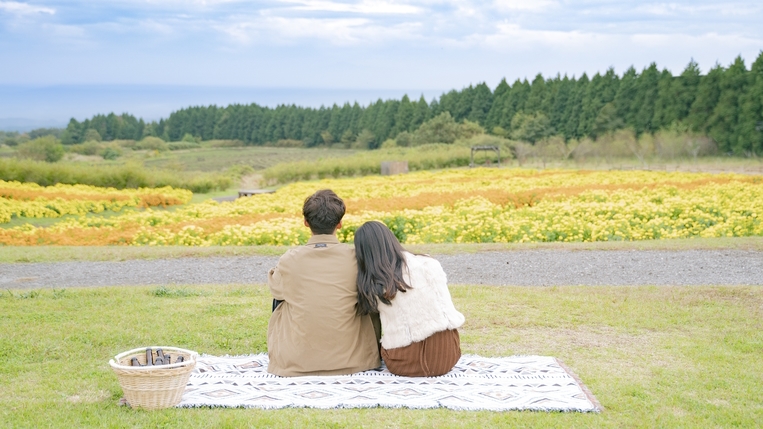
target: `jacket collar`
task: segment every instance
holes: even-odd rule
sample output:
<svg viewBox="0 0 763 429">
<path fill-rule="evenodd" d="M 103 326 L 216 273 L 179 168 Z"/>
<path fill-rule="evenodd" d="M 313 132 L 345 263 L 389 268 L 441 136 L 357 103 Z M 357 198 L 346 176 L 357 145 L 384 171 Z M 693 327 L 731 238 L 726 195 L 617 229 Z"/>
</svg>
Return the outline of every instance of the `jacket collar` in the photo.
<svg viewBox="0 0 763 429">
<path fill-rule="evenodd" d="M 336 235 L 330 234 L 317 234 L 319 235 L 314 235 L 308 240 L 307 245 L 319 243 L 335 244 L 339 243 L 338 239 Z"/>
</svg>

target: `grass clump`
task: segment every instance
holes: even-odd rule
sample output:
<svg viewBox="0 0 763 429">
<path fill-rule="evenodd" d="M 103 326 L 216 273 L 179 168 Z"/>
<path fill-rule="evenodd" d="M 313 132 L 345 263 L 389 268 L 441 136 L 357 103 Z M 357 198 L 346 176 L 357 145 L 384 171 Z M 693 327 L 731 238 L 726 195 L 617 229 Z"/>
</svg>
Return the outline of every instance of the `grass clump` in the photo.
<svg viewBox="0 0 763 429">
<path fill-rule="evenodd" d="M 605 408 L 601 414 L 516 412 L 464 412 L 439 409 L 292 409 L 270 410 L 234 409 L 170 409 L 148 412 L 117 406 L 122 390 L 106 362 L 119 352 L 153 344 L 172 345 L 214 355 L 265 353 L 271 297 L 265 285 L 194 286 L 205 294 L 172 301 L 151 293 L 151 287 L 67 288 L 66 299 L 56 299 L 54 290 L 40 290 L 36 299 L 0 299 L 0 403 L 0 427 L 338 427 L 586 427 L 609 428 L 634 427 L 753 427 L 763 420 L 763 408 L 758 394 L 763 372 L 763 289 L 755 287 L 495 287 L 458 285 L 450 287 L 455 305 L 467 318 L 460 331 L 463 352 L 485 356 L 554 355 L 578 374 Z"/>
<path fill-rule="evenodd" d="M 188 297 L 203 296 L 204 292 L 183 287 L 175 288 L 162 285 L 150 291 L 150 294 L 156 297 L 162 297 L 177 298 Z"/>
<path fill-rule="evenodd" d="M 36 298 L 40 296 L 40 292 L 37 290 L 29 290 L 22 292 L 15 292 L 7 289 L 7 297 L 13 298 L 21 300 L 32 299 Z"/>
</svg>

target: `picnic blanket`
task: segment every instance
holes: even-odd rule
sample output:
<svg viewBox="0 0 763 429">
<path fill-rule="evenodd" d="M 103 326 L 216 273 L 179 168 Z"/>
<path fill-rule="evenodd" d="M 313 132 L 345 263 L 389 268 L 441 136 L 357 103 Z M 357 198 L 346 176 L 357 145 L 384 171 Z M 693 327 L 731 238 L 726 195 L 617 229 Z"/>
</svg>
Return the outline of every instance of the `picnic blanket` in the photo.
<svg viewBox="0 0 763 429">
<path fill-rule="evenodd" d="M 474 355 L 463 356 L 448 374 L 437 377 L 403 377 L 392 374 L 384 367 L 348 375 L 328 376 L 280 377 L 267 373 L 268 358 L 266 354 L 243 356 L 200 356 L 178 407 L 238 407 L 272 409 L 288 407 L 333 408 L 404 407 L 418 409 L 442 407 L 457 410 L 488 410 L 497 411 L 520 410 L 597 412 L 601 409 L 599 403 L 577 377 L 553 357 L 539 356 L 518 356 L 495 358 L 486 358 Z"/>
</svg>

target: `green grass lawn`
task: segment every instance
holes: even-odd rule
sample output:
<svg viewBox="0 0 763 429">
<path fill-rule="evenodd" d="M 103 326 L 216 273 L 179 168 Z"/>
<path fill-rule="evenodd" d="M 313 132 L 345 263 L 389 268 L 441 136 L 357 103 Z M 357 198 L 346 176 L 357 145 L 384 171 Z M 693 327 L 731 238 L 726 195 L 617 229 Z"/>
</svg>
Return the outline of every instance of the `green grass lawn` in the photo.
<svg viewBox="0 0 763 429">
<path fill-rule="evenodd" d="M 186 257 L 235 256 L 258 255 L 277 256 L 286 252 L 290 248 L 286 246 L 222 246 L 200 247 L 177 246 L 0 246 L 0 263 L 25 262 L 101 261 L 113 261 Z M 405 245 L 408 250 L 418 253 L 445 254 L 471 253 L 489 251 L 556 250 L 584 251 L 589 250 L 689 250 L 700 249 L 709 250 L 732 249 L 763 251 L 763 237 L 726 237 L 722 238 L 693 238 L 687 239 L 575 243 L 554 242 L 548 243 L 517 243 L 503 244 L 497 243 L 475 244 L 437 244 Z"/>
<path fill-rule="evenodd" d="M 270 295 L 264 285 L 210 286 L 84 288 L 4 291 L 0 302 L 0 427 L 464 427 L 481 428 L 501 426 L 536 427 L 753 427 L 763 421 L 763 405 L 760 394 L 763 381 L 763 289 L 757 287 L 520 287 L 450 286 L 456 306 L 467 316 L 461 332 L 463 352 L 491 356 L 538 354 L 555 356 L 577 373 L 605 408 L 601 414 L 526 412 L 464 412 L 445 410 L 369 409 L 321 410 L 171 409 L 149 412 L 117 406 L 122 391 L 107 363 L 111 356 L 126 350 L 147 345 L 172 345 L 215 355 L 265 352 Z"/>
</svg>

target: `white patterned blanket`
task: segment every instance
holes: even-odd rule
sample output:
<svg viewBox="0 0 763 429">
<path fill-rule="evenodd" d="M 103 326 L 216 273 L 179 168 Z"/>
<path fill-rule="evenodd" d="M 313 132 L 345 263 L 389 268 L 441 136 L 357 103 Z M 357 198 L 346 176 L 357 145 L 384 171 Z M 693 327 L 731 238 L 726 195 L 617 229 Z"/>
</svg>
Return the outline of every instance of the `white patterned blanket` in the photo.
<svg viewBox="0 0 763 429">
<path fill-rule="evenodd" d="M 287 407 L 333 408 L 402 407 L 421 409 L 442 407 L 457 410 L 489 410 L 496 411 L 519 410 L 598 412 L 601 406 L 581 382 L 553 357 L 535 356 L 518 356 L 498 358 L 485 358 L 478 356 L 463 356 L 447 375 L 426 378 L 402 377 L 391 374 L 385 367 L 349 375 L 333 376 L 280 377 L 267 373 L 268 358 L 266 354 L 244 356 L 200 356 L 178 407 L 238 407 L 271 409 Z"/>
</svg>

